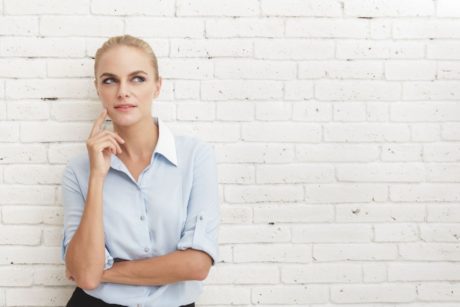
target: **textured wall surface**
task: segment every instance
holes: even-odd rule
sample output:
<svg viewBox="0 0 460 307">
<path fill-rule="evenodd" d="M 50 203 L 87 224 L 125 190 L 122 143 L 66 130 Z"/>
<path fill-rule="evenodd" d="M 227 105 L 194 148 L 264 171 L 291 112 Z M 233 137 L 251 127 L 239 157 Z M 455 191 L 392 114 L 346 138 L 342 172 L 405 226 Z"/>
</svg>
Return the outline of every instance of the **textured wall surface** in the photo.
<svg viewBox="0 0 460 307">
<path fill-rule="evenodd" d="M 194 134 L 213 144 L 218 157 L 222 218 L 220 234 L 221 261 L 210 273 L 198 306 L 246 306 L 459 307 L 460 299 L 460 0 L 193 0 L 0 0 L 0 306 L 64 306 L 74 286 L 65 279 L 60 253 L 62 219 L 60 180 L 64 165 L 73 154 L 82 151 L 91 126 L 101 107 L 92 80 L 94 52 L 107 37 L 123 34 L 136 35 L 150 42 L 159 59 L 160 73 L 164 79 L 162 93 L 154 103 L 154 112 L 177 132 Z"/>
</svg>

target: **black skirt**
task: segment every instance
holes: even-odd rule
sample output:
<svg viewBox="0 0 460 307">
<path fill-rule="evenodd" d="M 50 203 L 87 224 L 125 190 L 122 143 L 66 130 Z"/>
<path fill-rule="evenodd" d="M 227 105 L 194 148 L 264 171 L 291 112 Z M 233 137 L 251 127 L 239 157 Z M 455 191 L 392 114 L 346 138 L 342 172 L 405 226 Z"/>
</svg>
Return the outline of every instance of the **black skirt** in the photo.
<svg viewBox="0 0 460 307">
<path fill-rule="evenodd" d="M 126 306 L 114 304 L 109 304 L 101 300 L 96 298 L 89 295 L 85 292 L 79 287 L 76 287 L 76 288 L 66 306 L 67 307 L 80 307 L 84 306 L 97 307 L 126 307 Z M 196 304 L 192 303 L 191 304 L 180 306 L 178 307 L 194 307 L 195 305 Z"/>
</svg>

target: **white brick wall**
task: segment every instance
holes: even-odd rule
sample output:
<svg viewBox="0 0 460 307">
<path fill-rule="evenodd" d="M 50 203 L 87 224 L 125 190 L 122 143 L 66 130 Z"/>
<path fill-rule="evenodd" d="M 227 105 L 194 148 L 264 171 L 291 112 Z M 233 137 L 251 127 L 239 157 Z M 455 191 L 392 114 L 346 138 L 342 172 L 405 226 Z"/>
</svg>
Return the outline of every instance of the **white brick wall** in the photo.
<svg viewBox="0 0 460 307">
<path fill-rule="evenodd" d="M 94 52 L 107 37 L 126 33 L 142 37 L 154 47 L 164 81 L 162 93 L 154 105 L 154 112 L 168 122 L 177 133 L 192 133 L 215 145 L 217 153 L 222 211 L 220 238 L 221 262 L 212 269 L 197 306 L 244 306 L 459 307 L 460 299 L 460 0 L 192 0 L 0 0 L 0 306 L 64 306 L 74 287 L 65 277 L 59 248 L 63 214 L 59 183 L 64 165 L 73 154 L 85 150 L 84 141 L 100 108 L 92 80 Z"/>
</svg>

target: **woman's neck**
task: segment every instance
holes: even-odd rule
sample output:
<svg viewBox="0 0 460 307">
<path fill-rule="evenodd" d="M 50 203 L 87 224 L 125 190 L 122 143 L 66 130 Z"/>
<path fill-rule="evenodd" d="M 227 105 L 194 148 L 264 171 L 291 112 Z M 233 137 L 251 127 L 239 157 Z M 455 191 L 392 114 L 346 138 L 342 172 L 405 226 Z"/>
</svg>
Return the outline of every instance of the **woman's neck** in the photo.
<svg viewBox="0 0 460 307">
<path fill-rule="evenodd" d="M 151 158 L 152 155 L 157 143 L 159 135 L 159 128 L 152 117 L 143 120 L 134 125 L 127 127 L 116 127 L 114 124 L 114 131 L 120 135 L 126 143 L 120 145 L 124 153 L 117 155 L 132 161 L 146 160 Z"/>
</svg>

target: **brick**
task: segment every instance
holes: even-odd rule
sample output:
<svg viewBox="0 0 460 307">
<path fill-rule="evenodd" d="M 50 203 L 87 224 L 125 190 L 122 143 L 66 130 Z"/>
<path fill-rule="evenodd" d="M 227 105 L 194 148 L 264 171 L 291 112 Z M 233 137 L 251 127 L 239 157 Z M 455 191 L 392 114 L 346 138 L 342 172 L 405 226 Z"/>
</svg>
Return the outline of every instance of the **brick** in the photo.
<svg viewBox="0 0 460 307">
<path fill-rule="evenodd" d="M 383 282 L 387 280 L 387 271 L 386 264 L 384 263 L 366 263 L 362 265 L 363 277 L 363 281 L 367 283 Z"/>
<path fill-rule="evenodd" d="M 177 103 L 177 120 L 190 120 L 207 121 L 211 121 L 215 119 L 215 104 L 212 102 L 187 102 L 183 103 Z"/>
<path fill-rule="evenodd" d="M 33 206 L 29 204 L 23 206 L 16 205 L 12 206 L 2 206 L 2 222 L 5 224 L 43 224 L 62 225 L 63 221 L 63 207 L 39 206 Z"/>
<path fill-rule="evenodd" d="M 244 164 L 239 164 L 233 163 L 235 164 L 219 164 L 218 168 L 219 178 L 219 182 L 224 183 L 233 183 L 237 184 L 250 183 L 255 183 L 255 166 L 248 165 Z"/>
<path fill-rule="evenodd" d="M 409 102 L 392 104 L 390 110 L 392 121 L 401 121 L 405 122 L 412 121 L 434 122 L 451 121 L 458 121 L 460 118 L 460 106 L 455 102 Z"/>
<path fill-rule="evenodd" d="M 256 245 L 242 244 L 234 246 L 234 261 L 238 263 L 242 262 L 243 263 L 251 262 L 258 263 L 265 263 L 269 262 L 274 263 L 309 263 L 312 261 L 311 250 L 311 245 L 291 244 L 272 244 Z"/>
<path fill-rule="evenodd" d="M 228 225 L 220 227 L 220 243 L 262 243 L 285 242 L 290 240 L 290 232 L 288 228 L 283 226 L 265 225 L 247 225 L 243 226 L 233 225 Z"/>
<path fill-rule="evenodd" d="M 156 0 L 147 2 L 142 0 L 132 0 L 128 2 L 121 0 L 99 0 L 91 3 L 90 7 L 92 15 L 111 15 L 115 16 L 136 15 L 170 16 L 173 16 L 175 10 L 174 5 L 174 1 L 166 1 Z"/>
<path fill-rule="evenodd" d="M 174 83 L 174 96 L 176 100 L 183 99 L 194 99 L 198 100 L 200 95 L 199 90 L 200 92 L 200 82 L 197 80 L 176 80 Z"/>
<path fill-rule="evenodd" d="M 428 144 L 424 145 L 423 152 L 424 161 L 431 162 L 456 162 L 460 160 L 460 145 L 458 144 L 438 143 L 440 144 Z"/>
<path fill-rule="evenodd" d="M 356 101 L 378 100 L 379 101 L 390 101 L 399 100 L 401 97 L 401 85 L 397 83 L 381 81 L 318 81 L 315 86 L 315 97 L 320 100 L 333 101 L 351 100 Z"/>
<path fill-rule="evenodd" d="M 74 289 L 49 288 L 47 287 L 35 287 L 33 288 L 15 288 L 6 290 L 6 300 L 7 306 L 32 306 L 38 303 L 41 306 L 62 306 L 66 304 Z"/>
<path fill-rule="evenodd" d="M 280 81 L 244 80 L 207 80 L 201 82 L 201 96 L 202 100 L 270 100 L 282 98 L 283 93 L 282 89 L 283 85 Z"/>
<path fill-rule="evenodd" d="M 370 285 L 361 284 L 357 285 L 349 285 L 331 286 L 331 301 L 339 303 L 350 303 L 395 302 L 411 302 L 415 300 L 416 296 L 415 285 L 388 284 Z"/>
<path fill-rule="evenodd" d="M 208 58 L 235 57 L 247 57 L 253 55 L 253 44 L 252 39 L 242 39 L 238 38 L 228 39 L 195 39 L 191 38 L 185 40 L 175 39 L 171 39 L 171 57 L 204 57 Z"/>
<path fill-rule="evenodd" d="M 26 186 L 18 185 L 7 185 L 3 184 L 5 185 L 0 186 L 0 197 L 2 205 L 9 204 L 52 204 L 54 201 L 54 186 L 36 185 L 30 185 Z"/>
<path fill-rule="evenodd" d="M 101 101 L 92 101 L 88 102 L 79 100 L 65 100 L 59 100 L 51 103 L 51 112 L 50 110 L 51 119 L 58 121 L 94 121 L 102 110 Z"/>
<path fill-rule="evenodd" d="M 264 184 L 271 183 L 290 183 L 294 184 L 298 183 L 329 182 L 335 182 L 335 175 L 334 168 L 327 165 L 305 164 L 283 164 L 281 165 L 259 165 L 256 169 L 256 182 Z"/>
<path fill-rule="evenodd" d="M 62 243 L 63 234 L 63 230 L 61 226 L 57 226 L 59 227 L 47 227 L 43 229 L 43 246 L 53 246 L 60 247 Z"/>
<path fill-rule="evenodd" d="M 275 144 L 277 143 L 265 144 L 249 143 L 233 143 L 225 144 L 225 147 L 220 145 L 216 145 L 217 158 L 219 162 L 251 163 L 282 163 L 289 162 L 294 160 L 294 146 L 287 144 Z"/>
<path fill-rule="evenodd" d="M 22 98 L 35 98 L 48 99 L 71 98 L 87 98 L 93 96 L 95 92 L 94 85 L 89 80 L 77 79 L 22 79 L 18 80 L 6 80 L 6 97 L 15 99 Z"/>
<path fill-rule="evenodd" d="M 291 223 L 314 222 L 332 222 L 334 218 L 333 206 L 321 205 L 322 206 L 313 205 L 299 205 L 292 203 L 293 204 L 273 205 L 266 205 L 254 208 L 254 223 L 260 223 L 264 222 L 269 223 Z"/>
<path fill-rule="evenodd" d="M 339 102 L 334 104 L 333 109 L 333 119 L 336 121 L 347 121 L 351 122 L 364 121 L 366 120 L 366 106 L 365 102 L 356 102 Z"/>
<path fill-rule="evenodd" d="M 458 133 L 460 130 L 460 125 L 457 123 L 450 123 L 452 124 L 447 123 L 442 125 L 442 134 L 441 136 L 443 140 L 448 140 L 455 141 L 460 140 Z"/>
<path fill-rule="evenodd" d="M 206 33 L 206 37 L 213 38 L 245 37 L 280 37 L 284 36 L 284 25 L 282 19 L 270 18 L 254 18 L 250 17 L 244 18 L 226 18 L 220 17 L 217 19 L 207 19 L 205 25 Z"/>
<path fill-rule="evenodd" d="M 125 19 L 126 25 L 126 32 L 130 33 L 137 36 L 157 38 L 200 38 L 204 36 L 204 23 L 201 19 L 184 18 L 154 17 L 128 17 Z"/>
<path fill-rule="evenodd" d="M 36 100 L 12 100 L 7 103 L 7 118 L 10 120 L 45 120 L 50 118 L 49 110 L 50 108 L 48 103 L 42 101 Z"/>
<path fill-rule="evenodd" d="M 252 209 L 248 207 L 228 206 L 221 206 L 221 223 L 226 224 L 249 224 L 252 222 L 253 216 Z"/>
<path fill-rule="evenodd" d="M 272 16 L 303 16 L 334 17 L 342 16 L 342 10 L 339 2 L 332 0 L 289 0 L 281 2 L 274 0 L 261 0 L 261 10 L 263 15 Z"/>
<path fill-rule="evenodd" d="M 88 59 L 49 59 L 46 61 L 47 69 L 47 76 L 52 77 L 93 77 L 94 71 L 94 62 L 92 59 Z"/>
<path fill-rule="evenodd" d="M 38 142 L 71 141 L 86 141 L 90 133 L 92 124 L 90 123 L 68 123 L 46 122 L 42 123 L 38 122 L 27 122 L 22 124 L 21 129 L 21 141 L 26 142 Z"/>
<path fill-rule="evenodd" d="M 63 166 L 43 165 L 8 165 L 4 167 L 5 183 L 14 184 L 60 184 L 62 175 L 64 168 Z"/>
<path fill-rule="evenodd" d="M 39 245 L 41 240 L 41 229 L 36 227 L 30 226 L 26 226 L 20 225 L 22 226 L 0 226 L 0 244 L 5 245 Z"/>
<path fill-rule="evenodd" d="M 460 25 L 459 21 L 453 20 L 446 20 L 437 19 L 433 20 L 398 20 L 393 23 L 393 34 L 394 38 L 399 39 L 424 39 L 459 38 L 460 36 L 457 30 Z"/>
<path fill-rule="evenodd" d="M 70 15 L 68 14 L 77 15 L 85 15 L 89 13 L 89 0 L 85 0 L 76 2 L 69 0 L 32 0 L 34 1 L 26 0 L 4 0 L 4 12 L 10 15 L 34 15 L 59 14 Z"/>
<path fill-rule="evenodd" d="M 330 59 L 334 57 L 335 51 L 334 42 L 317 39 L 308 40 L 302 39 L 273 39 L 267 40 L 259 39 L 254 41 L 254 54 L 256 58 L 267 59 L 301 60 L 316 59 Z"/>
<path fill-rule="evenodd" d="M 435 123 L 432 124 L 424 122 L 423 124 L 417 123 L 410 124 L 411 133 L 412 135 L 411 139 L 414 141 L 425 142 L 436 142 L 441 140 L 440 138 L 441 132 L 439 124 Z M 425 155 L 423 158 L 425 159 Z"/>
<path fill-rule="evenodd" d="M 421 61 L 386 61 L 385 64 L 385 76 L 387 80 L 432 80 L 436 79 L 436 73 L 437 67 L 436 62 L 430 61 L 431 62 Z"/>
<path fill-rule="evenodd" d="M 64 265 L 60 266 L 53 267 L 49 266 L 39 267 L 35 268 L 33 276 L 34 283 L 35 285 L 50 286 L 63 286 L 61 285 L 75 286 L 74 282 L 67 279 L 65 275 L 65 266 Z"/>
<path fill-rule="evenodd" d="M 161 70 L 161 74 L 164 78 L 169 79 L 196 79 L 200 80 L 207 79 L 211 79 L 213 75 L 213 62 L 206 60 L 199 60 L 195 59 L 191 60 L 185 59 L 162 59 L 160 63 Z"/>
<path fill-rule="evenodd" d="M 274 101 L 272 102 L 268 101 L 255 102 L 256 109 L 256 113 L 255 120 L 289 120 L 292 116 L 292 107 L 291 103 L 282 101 Z"/>
<path fill-rule="evenodd" d="M 55 264 L 61 262 L 61 254 L 60 247 L 38 247 L 32 246 L 28 247 L 18 246 L 3 246 L 0 252 L 0 263 L 3 264 Z"/>
<path fill-rule="evenodd" d="M 328 264 L 313 263 L 315 264 L 297 265 L 282 265 L 281 270 L 282 282 L 287 284 L 292 283 L 300 284 L 309 283 L 354 283 L 362 281 L 362 272 L 361 265 L 357 264 Z"/>
<path fill-rule="evenodd" d="M 313 246 L 313 257 L 318 261 L 339 261 L 362 260 L 395 260 L 398 256 L 396 244 L 382 243 L 375 244 L 375 243 L 350 243 L 348 244 L 318 244 Z"/>
<path fill-rule="evenodd" d="M 46 36 L 97 36 L 114 36 L 123 31 L 123 20 L 110 17 L 98 17 L 92 16 L 88 17 L 84 16 L 42 16 L 40 19 L 40 34 Z"/>
<path fill-rule="evenodd" d="M 292 242 L 297 243 L 316 243 L 318 242 L 323 243 L 327 242 L 332 243 L 357 242 L 369 242 L 373 237 L 373 231 L 370 225 L 365 225 L 328 224 L 322 224 L 324 225 L 292 226 Z"/>
<path fill-rule="evenodd" d="M 259 123 L 255 122 L 253 123 L 243 123 L 241 127 L 242 139 L 244 141 L 249 141 L 282 142 L 319 142 L 321 137 L 321 129 L 318 125 L 302 123 L 275 123 L 277 122 Z"/>
<path fill-rule="evenodd" d="M 312 98 L 314 95 L 314 84 L 310 81 L 299 81 L 296 80 L 292 81 L 286 81 L 285 84 L 285 94 L 284 96 L 286 100 L 306 100 Z"/>
<path fill-rule="evenodd" d="M 2 16 L 0 19 L 0 35 L 11 36 L 19 35 L 24 36 L 34 36 L 38 35 L 39 31 L 39 21 L 38 17 L 8 16 Z"/>
<path fill-rule="evenodd" d="M 393 17 L 416 16 L 429 16 L 434 15 L 434 10 L 435 10 L 433 2 L 429 0 L 347 0 L 344 4 L 344 14 L 348 16 L 371 17 L 378 17 L 389 16 Z"/>
<path fill-rule="evenodd" d="M 426 167 L 427 182 L 456 182 L 460 181 L 460 165 L 451 163 L 429 163 Z"/>
<path fill-rule="evenodd" d="M 420 228 L 420 235 L 421 239 L 425 242 L 453 242 L 457 243 L 460 237 L 460 226 L 456 224 L 445 224 L 427 223 L 419 226 Z"/>
<path fill-rule="evenodd" d="M 362 40 L 337 40 L 337 50 L 336 57 L 339 59 L 420 59 L 425 58 L 425 44 L 417 41 L 384 41 Z"/>
<path fill-rule="evenodd" d="M 21 163 L 43 163 L 47 161 L 46 154 L 46 145 L 30 144 L 0 144 L 0 164 Z"/>
<path fill-rule="evenodd" d="M 33 282 L 33 275 L 34 271 L 32 267 L 18 265 L 10 266 L 4 266 L 0 268 L 0 286 L 7 287 L 19 287 L 32 286 Z"/>
<path fill-rule="evenodd" d="M 216 119 L 223 121 L 252 121 L 255 117 L 255 104 L 251 102 L 247 101 L 224 101 L 216 103 Z"/>
<path fill-rule="evenodd" d="M 341 164 L 336 167 L 336 177 L 338 181 L 351 182 L 420 182 L 425 180 L 425 168 L 423 164 L 417 163 L 373 163 L 371 164 Z"/>
<path fill-rule="evenodd" d="M 458 2 L 459 1 L 451 0 L 440 0 L 436 2 L 437 6 L 437 16 L 442 17 L 460 17 L 460 6 Z"/>
<path fill-rule="evenodd" d="M 459 53 L 460 51 L 460 42 L 456 41 L 446 41 L 439 40 L 435 41 L 431 41 L 427 43 L 427 59 L 445 59 L 449 60 L 456 59 L 456 60 L 460 59 Z"/>
<path fill-rule="evenodd" d="M 19 127 L 20 129 L 19 123 L 12 121 L 3 121 L 5 122 L 0 122 L 0 142 L 14 142 L 18 141 L 19 137 Z"/>
<path fill-rule="evenodd" d="M 259 16 L 259 4 L 257 0 L 235 0 L 231 1 L 219 0 L 178 0 L 176 4 L 176 12 L 177 16 Z"/>
<path fill-rule="evenodd" d="M 249 304 L 250 302 L 251 289 L 246 286 L 224 285 L 226 286 L 205 286 L 203 293 L 196 302 L 198 306 L 199 305 L 204 305 L 209 304 L 213 305 L 220 304 L 230 304 L 234 305 L 243 304 Z"/>
<path fill-rule="evenodd" d="M 335 79 L 382 79 L 384 74 L 383 65 L 380 61 L 374 61 L 370 60 L 366 61 L 360 60 L 349 60 L 345 61 L 341 60 L 329 60 L 325 61 L 303 61 L 299 62 L 299 79 L 318 79 L 322 78 Z"/>
<path fill-rule="evenodd" d="M 352 222 L 356 223 L 363 222 L 423 222 L 425 219 L 425 209 L 423 205 L 403 204 L 390 204 L 356 204 L 338 205 L 336 208 L 336 220 L 339 222 Z"/>
<path fill-rule="evenodd" d="M 416 224 L 396 224 L 379 224 L 374 226 L 375 236 L 375 242 L 402 242 L 419 241 L 419 232 Z"/>
<path fill-rule="evenodd" d="M 399 252 L 402 259 L 407 260 L 425 260 L 429 261 L 433 260 L 440 261 L 458 261 L 460 257 L 460 245 L 455 243 L 433 243 L 403 243 L 399 244 Z"/>
<path fill-rule="evenodd" d="M 296 147 L 296 157 L 298 161 L 303 162 L 366 162 L 375 161 L 380 156 L 380 150 L 376 145 L 370 144 L 321 144 L 321 146 L 305 144 L 298 144 Z"/>
<path fill-rule="evenodd" d="M 277 284 L 279 281 L 279 270 L 277 265 L 257 265 L 259 266 L 239 264 L 237 265 L 221 265 L 212 270 L 209 275 L 207 281 L 211 284 L 273 284 Z"/>
<path fill-rule="evenodd" d="M 457 61 L 438 61 L 437 64 L 437 78 L 440 79 L 460 79 L 460 63 Z"/>
<path fill-rule="evenodd" d="M 408 126 L 404 124 L 370 123 L 350 123 L 346 124 L 331 124 L 324 127 L 324 140 L 332 142 L 405 142 L 410 140 L 410 131 Z"/>
<path fill-rule="evenodd" d="M 224 190 L 225 200 L 230 203 L 264 202 L 271 201 L 298 201 L 303 200 L 304 196 L 303 188 L 298 185 L 247 185 L 243 186 L 237 185 L 227 185 Z"/>
<path fill-rule="evenodd" d="M 303 19 L 293 19 L 286 19 L 286 37 L 295 37 L 318 38 L 367 38 L 369 31 L 369 23 L 367 20 L 359 19 L 339 19 L 325 18 Z"/>
<path fill-rule="evenodd" d="M 41 38 L 29 37 L 6 37 L 2 39 L 2 44 L 0 47 L 0 55 L 4 56 L 25 57 L 82 57 L 85 53 L 85 42 L 83 38 L 57 38 L 45 37 Z M 67 81 L 66 79 L 61 81 Z"/>
<path fill-rule="evenodd" d="M 87 152 L 86 145 L 83 143 L 76 143 L 74 144 L 50 144 L 48 151 L 48 158 L 50 163 L 66 164 L 73 156 L 83 152 Z"/>
<path fill-rule="evenodd" d="M 318 285 L 299 286 L 293 285 L 294 286 L 279 285 L 277 286 L 257 286 L 252 288 L 252 302 L 257 305 L 264 304 L 279 304 L 285 306 L 289 304 L 301 304 L 324 303 L 329 302 L 329 293 L 328 286 Z"/>
<path fill-rule="evenodd" d="M 390 185 L 389 190 L 389 194 L 392 201 L 402 202 L 400 201 L 425 202 L 436 201 L 441 202 L 452 201 L 456 201 L 460 200 L 460 195 L 459 184 L 451 183 L 434 184 L 428 183 L 422 183 L 417 185 L 409 184 L 398 184 Z"/>
<path fill-rule="evenodd" d="M 387 186 L 380 184 L 374 184 L 360 183 L 358 184 L 311 184 L 305 185 L 305 189 L 306 201 L 310 203 L 339 203 L 354 202 L 385 201 L 387 198 Z"/>
<path fill-rule="evenodd" d="M 433 262 L 423 262 L 399 262 L 401 263 L 394 262 L 388 264 L 388 281 L 402 281 L 406 282 L 411 281 L 456 281 L 460 280 L 460 265 L 457 263 L 439 262 L 441 261 Z"/>
<path fill-rule="evenodd" d="M 282 80 L 294 79 L 296 75 L 296 65 L 294 62 L 274 61 L 244 59 L 233 59 L 231 60 L 223 59 L 214 61 L 214 76 L 218 79 L 259 79 Z M 246 68 L 251 67 L 251 70 Z"/>
<path fill-rule="evenodd" d="M 179 134 L 181 133 L 199 137 L 208 142 L 237 142 L 240 138 L 240 133 L 237 124 L 231 123 L 221 123 L 215 124 L 207 122 L 184 122 L 179 124 L 170 125 L 171 128 Z"/>
<path fill-rule="evenodd" d="M 422 283 L 417 285 L 418 299 L 422 301 L 434 301 L 432 300 L 441 301 L 456 301 L 460 300 L 460 295 L 458 294 L 460 289 L 458 284 L 442 283 Z"/>
<path fill-rule="evenodd" d="M 332 105 L 331 103 L 308 100 L 309 101 L 297 101 L 292 103 L 292 121 L 313 122 L 323 122 L 332 121 Z M 291 91 L 294 95 L 298 95 L 302 93 L 300 92 Z"/>
</svg>

